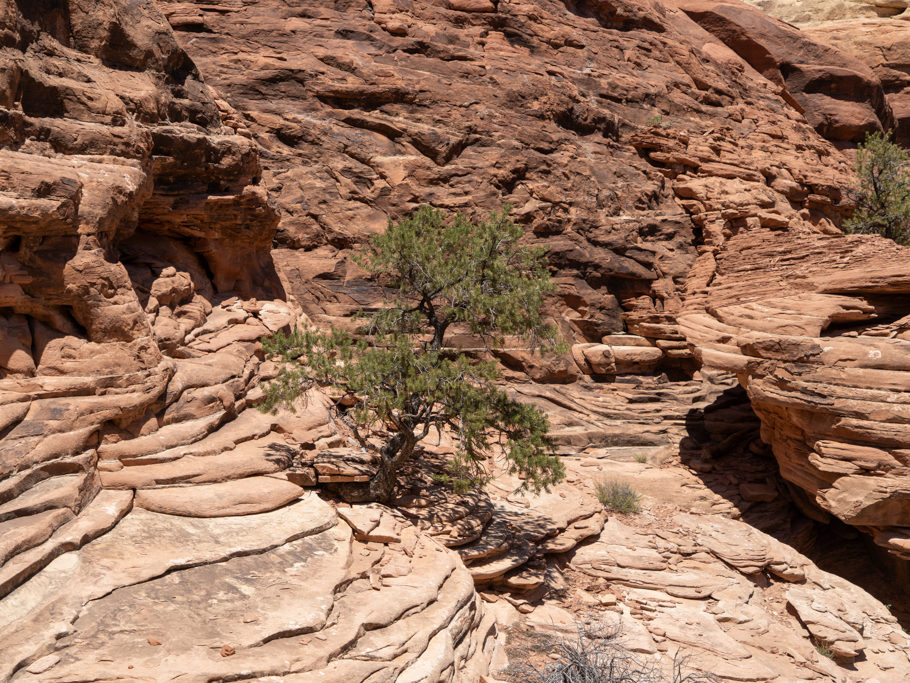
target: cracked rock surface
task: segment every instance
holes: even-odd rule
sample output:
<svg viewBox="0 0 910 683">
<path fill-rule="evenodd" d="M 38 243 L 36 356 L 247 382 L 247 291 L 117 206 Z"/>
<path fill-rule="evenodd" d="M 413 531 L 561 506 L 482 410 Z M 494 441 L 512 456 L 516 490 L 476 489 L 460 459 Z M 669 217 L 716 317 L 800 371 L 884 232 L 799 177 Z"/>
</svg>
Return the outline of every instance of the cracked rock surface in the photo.
<svg viewBox="0 0 910 683">
<path fill-rule="evenodd" d="M 451 553 L 406 525 L 397 540 L 356 541 L 350 527 L 320 498 L 310 492 L 292 504 L 268 513 L 201 519 L 134 510 L 110 532 L 76 551 L 61 555 L 25 584 L 4 598 L 0 639 L 4 643 L 3 677 L 16 681 L 167 680 L 177 677 L 198 680 L 276 676 L 284 680 L 409 680 L 476 680 L 485 670 L 494 622 L 482 614 L 470 575 Z"/>
<path fill-rule="evenodd" d="M 624 622 L 633 650 L 667 664 L 678 647 L 696 652 L 698 666 L 728 680 L 905 681 L 907 641 L 879 599 L 817 567 L 819 526 L 823 510 L 863 530 L 895 555 L 907 556 L 905 368 L 903 251 L 878 241 L 838 235 L 848 211 L 849 159 L 817 132 L 842 140 L 887 121 L 896 99 L 852 107 L 890 73 L 880 64 L 854 68 L 814 42 L 775 40 L 774 64 L 760 66 L 740 43 L 698 24 L 695 10 L 655 1 L 372 0 L 260 1 L 0 0 L 0 679 L 22 681 L 170 680 L 481 681 L 501 653 L 503 625 L 571 627 L 590 610 Z M 377 291 L 348 258 L 354 246 L 421 203 L 475 212 L 506 203 L 548 253 L 559 290 L 547 307 L 572 349 L 545 360 L 514 344 L 495 351 L 513 394 L 546 410 L 570 478 L 539 496 L 519 492 L 520 481 L 500 472 L 487 490 L 458 497 L 433 484 L 432 472 L 452 449 L 443 434 L 391 509 L 331 502 L 334 490 L 372 475 L 371 457 L 352 447 L 330 413 L 328 397 L 314 392 L 296 413 L 261 414 L 255 407 L 276 367 L 261 355 L 261 337 L 310 322 L 350 326 L 352 311 L 377 304 Z M 625 519 L 601 508 L 593 486 L 602 476 L 630 478 L 646 497 L 643 516 Z M 833 104 L 812 90 L 819 82 L 845 86 Z M 735 372 L 743 392 L 713 369 Z M 805 66 L 794 79 L 778 79 L 796 63 Z M 835 659 L 821 658 L 813 643 L 826 645 Z M 472 350 L 476 341 L 463 334 L 455 344 Z"/>
</svg>

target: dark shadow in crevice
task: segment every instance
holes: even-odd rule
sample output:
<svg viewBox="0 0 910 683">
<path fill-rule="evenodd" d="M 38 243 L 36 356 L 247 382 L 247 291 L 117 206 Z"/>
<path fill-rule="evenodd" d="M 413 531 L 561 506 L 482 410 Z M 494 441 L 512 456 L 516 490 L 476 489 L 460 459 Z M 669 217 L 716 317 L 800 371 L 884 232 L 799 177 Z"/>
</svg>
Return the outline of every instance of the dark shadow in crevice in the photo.
<svg viewBox="0 0 910 683">
<path fill-rule="evenodd" d="M 886 605 L 904 628 L 910 628 L 910 597 L 905 588 L 910 569 L 910 563 L 899 560 L 874 544 L 869 536 L 817 509 L 817 517 L 828 521 L 823 523 L 809 517 L 803 511 L 808 502 L 795 500 L 803 493 L 782 478 L 770 447 L 760 440 L 760 419 L 755 415 L 745 391 L 738 385 L 723 392 L 715 402 L 703 409 L 691 409 L 686 418 L 687 435 L 680 443 L 680 457 L 683 463 L 692 468 L 707 487 L 733 504 L 744 522 L 786 544 L 809 558 L 817 566 L 862 588 Z"/>
<path fill-rule="evenodd" d="M 50 35 L 59 42 L 68 47 L 72 47 L 72 31 L 70 15 L 68 4 L 59 0 L 14 0 L 23 18 L 37 26 L 40 31 Z M 37 35 L 33 36 L 29 35 L 27 39 L 29 43 L 37 39 Z"/>
</svg>

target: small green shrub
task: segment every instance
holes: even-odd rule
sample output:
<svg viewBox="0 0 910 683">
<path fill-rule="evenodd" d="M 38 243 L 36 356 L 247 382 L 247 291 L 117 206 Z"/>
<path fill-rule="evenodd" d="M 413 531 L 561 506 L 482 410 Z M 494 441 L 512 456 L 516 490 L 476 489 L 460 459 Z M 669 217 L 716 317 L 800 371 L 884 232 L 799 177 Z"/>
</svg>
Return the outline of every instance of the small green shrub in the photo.
<svg viewBox="0 0 910 683">
<path fill-rule="evenodd" d="M 650 127 L 667 128 L 669 127 L 669 124 L 664 122 L 664 116 L 659 114 L 649 117 L 646 121 L 646 125 Z"/>
<path fill-rule="evenodd" d="M 639 463 L 643 464 L 647 462 L 647 456 L 642 454 L 640 454 L 635 456 L 635 461 Z"/>
<path fill-rule="evenodd" d="M 623 514 L 634 514 L 640 512 L 641 502 L 641 495 L 626 483 L 614 480 L 596 482 L 595 487 L 595 492 L 598 499 L 604 507 Z"/>
<path fill-rule="evenodd" d="M 866 136 L 865 142 L 859 145 L 854 167 L 859 183 L 851 192 L 851 197 L 857 205 L 853 216 L 845 222 L 844 228 L 847 233 L 879 234 L 902 245 L 910 245 L 910 155 L 906 150 L 892 142 L 889 133 L 874 132 Z"/>
<path fill-rule="evenodd" d="M 835 659 L 835 656 L 828 644 L 823 641 L 816 641 L 816 650 L 820 655 L 829 659 Z"/>
</svg>

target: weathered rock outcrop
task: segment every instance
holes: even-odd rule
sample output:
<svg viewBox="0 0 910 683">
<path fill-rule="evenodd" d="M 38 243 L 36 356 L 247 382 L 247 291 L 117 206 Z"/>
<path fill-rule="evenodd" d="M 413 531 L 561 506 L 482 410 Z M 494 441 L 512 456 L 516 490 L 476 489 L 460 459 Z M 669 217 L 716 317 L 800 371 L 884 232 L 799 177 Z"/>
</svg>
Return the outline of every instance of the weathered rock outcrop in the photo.
<svg viewBox="0 0 910 683">
<path fill-rule="evenodd" d="M 168 25 L 150 2 L 2 2 L 0 12 L 0 429 L 0 679 L 59 681 L 234 677 L 320 675 L 342 680 L 475 680 L 485 671 L 495 626 L 483 613 L 470 576 L 456 556 L 401 521 L 395 538 L 353 540 L 350 526 L 327 504 L 298 485 L 315 483 L 288 469 L 298 451 L 331 432 L 324 408 L 314 403 L 305 415 L 265 416 L 255 409 L 259 381 L 273 370 L 262 362 L 260 338 L 295 323 L 269 254 L 279 217 L 262 187 L 258 152 L 236 114 L 205 85 Z"/>
<path fill-rule="evenodd" d="M 809 559 L 742 522 L 703 514 L 673 511 L 668 505 L 654 515 L 660 518 L 660 531 L 651 533 L 651 521 L 611 519 L 598 539 L 575 552 L 570 561 L 584 592 L 579 597 L 610 596 L 599 608 L 587 608 L 606 624 L 618 628 L 627 647 L 639 653 L 688 656 L 687 665 L 726 680 L 749 681 L 790 680 L 901 680 L 910 665 L 905 651 L 910 642 L 878 600 L 840 578 L 819 570 Z M 843 670 L 806 641 L 806 631 L 816 642 L 824 643 L 835 659 L 855 661 L 855 671 L 843 678 Z M 857 657 L 863 651 L 876 652 L 874 657 Z M 757 590 L 756 583 L 768 586 Z"/>
<path fill-rule="evenodd" d="M 405 523 L 395 522 L 393 536 L 353 535 L 351 527 L 326 503 L 311 492 L 288 506 L 260 514 L 203 519 L 135 510 L 103 537 L 55 560 L 29 582 L 0 602 L 0 640 L 3 644 L 0 677 L 17 681 L 168 680 L 176 676 L 194 681 L 280 676 L 281 680 L 380 681 L 476 680 L 485 672 L 496 624 L 484 616 L 470 576 L 455 556 Z"/>
<path fill-rule="evenodd" d="M 818 569 L 817 562 L 844 569 L 863 555 L 862 543 L 841 537 L 830 543 L 836 531 L 808 521 L 792 504 L 786 486 L 759 437 L 759 422 L 732 376 L 706 372 L 705 382 L 659 382 L 648 378 L 589 389 L 604 424 L 625 427 L 612 440 L 564 442 L 568 479 L 556 489 L 570 499 L 584 501 L 599 480 L 623 481 L 642 494 L 642 511 L 635 515 L 619 515 L 609 510 L 605 527 L 572 552 L 551 556 L 516 573 L 511 592 L 485 590 L 482 594 L 503 623 L 512 623 L 507 649 L 513 656 L 512 666 L 496 676 L 517 683 L 530 679 L 522 664 L 548 664 L 554 632 L 572 641 L 580 624 L 607 634 L 614 631 L 620 644 L 643 661 L 659 663 L 668 671 L 674 658 L 683 661 L 684 672 L 701 671 L 729 681 L 902 681 L 906 676 L 910 640 L 882 602 L 901 601 L 902 587 L 889 585 L 874 565 L 864 565 L 868 585 L 877 591 L 879 600 L 840 577 Z M 555 407 L 554 414 L 565 420 L 571 412 Z M 561 419 L 557 435 L 567 435 Z M 844 555 L 839 561 L 825 547 Z"/>
<path fill-rule="evenodd" d="M 908 436 L 908 418 L 903 407 L 907 401 L 906 325 L 908 285 L 904 264 L 908 251 L 884 239 L 859 236 L 817 236 L 756 231 L 732 236 L 717 253 L 705 253 L 693 271 L 687 311 L 679 321 L 702 364 L 737 372 L 763 422 L 763 436 L 773 447 L 784 477 L 807 493 L 812 503 L 846 522 L 872 533 L 876 542 L 903 557 L 910 557 L 910 481 L 904 452 Z"/>
<path fill-rule="evenodd" d="M 2 140 L 0 154 L 0 237 L 2 244 L 0 388 L 3 436 L 0 454 L 0 586 L 5 593 L 55 557 L 106 531 L 131 508 L 132 492 L 99 492 L 128 455 L 139 458 L 186 441 L 189 433 L 204 433 L 247 408 L 246 394 L 258 379 L 257 339 L 268 331 L 288 325 L 294 316 L 283 302 L 258 302 L 250 296 L 275 297 L 282 294 L 268 250 L 278 218 L 259 186 L 259 158 L 250 141 L 223 124 L 221 108 L 162 18 L 145 3 L 70 3 L 39 8 L 31 3 L 6 3 L 0 12 L 4 80 L 0 92 Z"/>
<path fill-rule="evenodd" d="M 910 2 L 906 0 L 748 0 L 748 3 L 777 18 L 805 29 L 827 22 L 878 17 L 901 20 L 910 20 Z"/>
<path fill-rule="evenodd" d="M 895 122 L 894 135 L 896 142 L 910 147 L 910 30 L 905 22 L 886 19 L 868 19 L 860 21 L 833 22 L 804 28 L 804 32 L 816 41 L 831 45 L 853 56 L 870 67 L 880 79 Z"/>
<path fill-rule="evenodd" d="M 818 22 L 879 16 L 875 6 L 876 3 L 898 3 L 904 0 L 747 0 L 748 4 L 755 6 L 764 12 L 783 21 L 803 28 Z"/>
<path fill-rule="evenodd" d="M 894 117 L 877 75 L 861 61 L 830 46 L 824 41 L 816 42 L 812 36 L 773 18 L 737 0 L 676 0 L 676 4 L 701 26 L 716 36 L 764 76 L 780 87 L 782 96 L 804 115 L 820 134 L 832 140 L 845 141 L 861 141 L 868 132 L 892 128 Z"/>
<path fill-rule="evenodd" d="M 765 23 L 743 29 L 776 45 L 772 62 L 749 65 L 748 50 L 739 56 L 677 9 L 662 5 L 624 3 L 502 2 L 492 12 L 441 3 L 309 4 L 306 9 L 278 0 L 231 6 L 172 0 L 158 0 L 185 47 L 227 100 L 246 115 L 245 124 L 263 149 L 264 179 L 281 213 L 277 241 L 276 260 L 289 293 L 317 323 L 343 324 L 352 311 L 375 303 L 375 294 L 348 257 L 350 247 L 423 202 L 474 213 L 512 203 L 516 216 L 548 248 L 560 291 L 550 310 L 576 348 L 559 366 L 537 367 L 519 349 L 502 353 L 503 360 L 542 381 L 571 381 L 578 374 L 609 375 L 687 366 L 689 351 L 675 326 L 680 286 L 693 260 L 703 227 L 678 205 L 665 166 L 736 195 L 735 207 L 718 200 L 726 210 L 772 222 L 809 206 L 808 222 L 839 221 L 839 212 L 818 207 L 839 203 L 847 166 L 807 130 L 803 115 L 834 137 L 856 137 L 890 119 L 876 75 L 854 58 L 790 33 L 791 29 L 742 5 L 728 8 Z M 648 134 L 675 140 L 672 157 L 649 156 Z M 837 101 L 816 91 L 832 81 L 848 87 Z M 629 331 L 646 339 L 630 342 L 604 336 Z M 807 161 L 790 146 L 795 140 L 809 146 Z M 867 95 L 880 102 L 871 108 L 857 101 Z M 750 182 L 767 188 L 749 198 Z M 684 199 L 698 200 L 703 193 L 694 187 Z"/>
<path fill-rule="evenodd" d="M 705 410 L 723 386 L 712 381 L 633 380 L 622 375 L 685 369 L 693 356 L 720 367 L 751 352 L 725 336 L 718 361 L 705 331 L 726 273 L 751 296 L 774 298 L 786 284 L 754 280 L 735 260 L 767 245 L 769 257 L 806 265 L 805 292 L 847 301 L 835 321 L 897 315 L 879 296 L 817 283 L 799 245 L 867 244 L 842 258 L 869 270 L 883 251 L 869 242 L 832 237 L 844 212 L 849 165 L 788 100 L 796 100 L 681 11 L 657 2 L 282 1 L 245 3 L 0 0 L 0 326 L 0 677 L 29 680 L 281 678 L 285 680 L 474 681 L 487 669 L 496 628 L 477 594 L 530 613 L 544 595 L 561 596 L 573 571 L 610 583 L 618 609 L 643 617 L 635 628 L 651 654 L 691 645 L 729 681 L 835 674 L 840 670 L 813 655 L 808 638 L 830 643 L 841 657 L 861 656 L 861 673 L 884 680 L 901 666 L 906 643 L 883 606 L 740 522 L 734 497 L 776 504 L 780 487 L 766 470 L 754 481 L 713 481 L 710 447 L 687 442 L 693 412 Z M 510 202 L 537 242 L 547 244 L 559 291 L 549 310 L 573 345 L 571 355 L 542 361 L 516 348 L 497 349 L 517 393 L 547 409 L 561 453 L 572 463 L 569 484 L 536 497 L 515 492 L 519 482 L 502 473 L 487 492 L 460 498 L 432 484 L 432 468 L 414 472 L 414 490 L 400 492 L 399 510 L 328 503 L 303 487 L 329 487 L 369 477 L 371 464 L 334 428 L 323 397 L 314 396 L 298 414 L 264 415 L 255 410 L 259 383 L 275 371 L 261 356 L 260 337 L 293 324 L 301 309 L 318 323 L 348 324 L 351 311 L 375 304 L 377 292 L 348 259 L 350 248 L 423 202 L 474 212 Z M 784 476 L 817 495 L 819 503 L 903 553 L 906 492 L 894 483 L 906 461 L 891 440 L 858 450 L 863 434 L 840 429 L 871 400 L 870 429 L 901 436 L 900 404 L 877 394 L 792 399 L 811 418 L 779 424 L 778 374 L 794 372 L 792 358 L 778 354 L 740 372 L 782 464 L 823 440 L 849 452 L 844 458 L 822 449 Z M 606 517 L 591 492 L 594 478 L 617 469 L 658 486 L 672 512 L 643 519 L 666 534 L 650 540 Z M 867 508 L 835 490 L 841 479 L 876 491 Z M 904 291 L 904 280 L 885 273 L 873 292 Z M 726 445 L 741 437 L 736 413 L 723 430 Z M 746 616 L 732 614 L 730 600 L 750 606 Z M 566 555 L 587 538 L 595 550 Z M 719 668 L 718 656 L 749 665 Z"/>
<path fill-rule="evenodd" d="M 802 117 L 783 106 L 772 85 L 675 9 L 648 3 L 501 2 L 493 13 L 476 6 L 439 3 L 312 3 L 303 8 L 278 0 L 231 6 L 161 0 L 161 6 L 179 32 L 184 45 L 220 92 L 247 116 L 250 131 L 265 150 L 263 183 L 273 191 L 281 212 L 277 243 L 297 249 L 278 249 L 274 255 L 291 293 L 316 322 L 337 322 L 374 298 L 346 256 L 349 247 L 421 203 L 474 212 L 512 203 L 517 217 L 548 247 L 560 290 L 551 310 L 572 342 L 600 345 L 603 336 L 628 330 L 652 340 L 647 346 L 674 351 L 676 363 L 689 354 L 673 324 L 680 284 L 694 259 L 697 228 L 680 209 L 663 174 L 644 161 L 630 136 L 653 118 L 679 137 L 719 125 L 730 126 L 731 135 L 749 135 L 755 128 L 800 129 Z M 658 367 L 650 350 L 629 362 Z M 582 372 L 598 371 L 590 366 L 593 350 L 581 360 Z M 608 370 L 613 363 L 599 352 L 594 364 Z"/>
</svg>

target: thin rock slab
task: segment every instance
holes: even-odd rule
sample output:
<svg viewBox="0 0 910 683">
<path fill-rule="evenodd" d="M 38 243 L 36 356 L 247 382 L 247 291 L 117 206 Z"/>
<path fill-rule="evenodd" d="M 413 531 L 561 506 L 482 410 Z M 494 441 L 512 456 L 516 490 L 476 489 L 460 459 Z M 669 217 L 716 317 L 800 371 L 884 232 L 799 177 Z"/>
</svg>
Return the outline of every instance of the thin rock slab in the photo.
<svg viewBox="0 0 910 683">
<path fill-rule="evenodd" d="M 310 492 L 298 502 L 268 513 L 247 516 L 202 519 L 159 514 L 140 509 L 132 511 L 111 531 L 76 551 L 60 555 L 27 583 L 0 600 L 0 648 L 4 653 L 0 666 L 0 680 L 8 678 L 17 667 L 48 651 L 55 641 L 71 630 L 69 626 L 80 614 L 84 605 L 126 586 L 138 584 L 181 568 L 226 561 L 234 557 L 262 552 L 329 529 L 335 525 L 337 518 L 332 508 Z"/>
<path fill-rule="evenodd" d="M 835 655 L 843 657 L 854 657 L 860 654 L 866 645 L 860 633 L 837 614 L 830 597 L 824 595 L 824 591 L 808 589 L 795 586 L 787 590 L 787 602 L 795 611 L 799 619 L 818 641 L 828 646 Z M 861 621 L 858 625 L 862 629 Z"/>
<path fill-rule="evenodd" d="M 352 529 L 357 540 L 382 543 L 398 543 L 401 539 L 401 531 L 402 523 L 398 521 L 389 509 L 377 504 L 371 504 L 336 508 L 337 513 Z"/>
<path fill-rule="evenodd" d="M 300 497 L 305 492 L 303 488 L 289 481 L 273 477 L 261 476 L 210 484 L 137 490 L 135 505 L 140 508 L 163 514 L 209 518 L 257 514 L 272 511 Z"/>
</svg>

